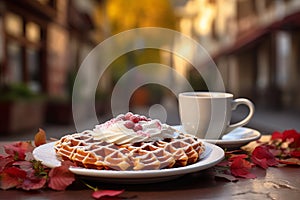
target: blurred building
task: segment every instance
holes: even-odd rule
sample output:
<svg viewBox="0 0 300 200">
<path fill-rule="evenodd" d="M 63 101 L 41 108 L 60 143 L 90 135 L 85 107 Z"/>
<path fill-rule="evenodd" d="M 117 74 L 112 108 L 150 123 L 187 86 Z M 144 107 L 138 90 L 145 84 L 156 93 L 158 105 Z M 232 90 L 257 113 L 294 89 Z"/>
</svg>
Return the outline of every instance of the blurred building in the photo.
<svg viewBox="0 0 300 200">
<path fill-rule="evenodd" d="M 33 91 L 46 94 L 48 107 L 47 117 L 51 120 L 61 118 L 68 122 L 72 119 L 70 99 L 74 75 L 84 58 L 97 44 L 113 34 L 135 27 L 158 26 L 177 30 L 191 37 L 201 44 L 212 57 L 221 72 L 227 91 L 234 93 L 238 97 L 247 97 L 254 101 L 257 107 L 300 111 L 300 55 L 300 38 L 299 34 L 300 20 L 300 0 L 180 0 L 158 1 L 154 3 L 150 0 L 143 4 L 138 1 L 131 1 L 139 6 L 127 6 L 129 1 L 90 0 L 1 0 L 0 5 L 0 85 L 24 83 Z M 192 77 L 195 73 L 192 66 L 180 59 L 169 60 L 170 56 L 165 56 L 163 51 L 159 58 L 162 63 L 171 65 L 180 73 L 187 77 Z M 120 71 L 128 69 L 116 61 L 117 70 L 108 73 L 109 76 L 122 76 Z M 103 85 L 111 89 L 114 83 L 114 78 L 106 78 Z M 57 99 L 66 99 L 68 112 L 58 101 L 52 100 Z M 201 90 L 206 88 L 196 75 L 194 76 L 195 84 L 201 85 Z M 204 59 L 199 65 L 204 65 L 208 62 Z M 149 56 L 145 54 L 146 62 Z M 133 14 L 127 14 L 138 11 Z"/>
<path fill-rule="evenodd" d="M 0 2 L 0 40 L 0 64 L 1 68 L 0 78 L 1 84 L 22 83 L 26 83 L 32 90 L 42 92 L 52 96 L 57 96 L 66 95 L 67 78 L 70 72 L 77 67 L 88 52 L 94 47 L 96 42 L 92 40 L 91 33 L 94 27 L 92 16 L 94 5 L 98 1 L 56 0 L 5 0 Z"/>
<path fill-rule="evenodd" d="M 94 25 L 93 16 L 94 7 L 101 1 L 91 0 L 85 1 L 75 0 L 2 0 L 0 3 L 0 96 L 0 110 L 1 114 L 0 121 L 0 132 L 17 132 L 25 129 L 41 127 L 44 121 L 68 123 L 72 121 L 71 95 L 73 84 L 73 80 L 78 67 L 87 54 L 97 43 L 93 36 Z M 47 97 L 43 102 L 30 100 L 26 97 L 31 92 L 41 94 Z M 3 98 L 6 88 L 11 85 L 21 85 L 18 90 L 10 93 L 7 98 Z M 29 88 L 29 93 L 25 90 Z"/>
<path fill-rule="evenodd" d="M 179 21 L 180 31 L 194 38 L 205 47 L 213 58 L 222 74 L 225 84 L 227 90 L 234 93 L 237 96 L 244 96 L 253 100 L 258 107 L 265 107 L 273 109 L 279 109 L 300 110 L 300 90 L 298 89 L 300 85 L 300 62 L 299 58 L 300 50 L 299 48 L 300 44 L 299 29 L 300 25 L 300 1 L 296 0 L 189 0 L 184 4 L 176 8 Z"/>
</svg>

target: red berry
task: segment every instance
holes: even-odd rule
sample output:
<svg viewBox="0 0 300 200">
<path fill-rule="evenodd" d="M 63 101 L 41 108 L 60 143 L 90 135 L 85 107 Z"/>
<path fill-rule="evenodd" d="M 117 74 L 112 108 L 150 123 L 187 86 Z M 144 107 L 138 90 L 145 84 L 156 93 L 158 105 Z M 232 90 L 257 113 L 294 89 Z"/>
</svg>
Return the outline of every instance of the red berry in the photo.
<svg viewBox="0 0 300 200">
<path fill-rule="evenodd" d="M 133 130 L 137 132 L 138 131 L 142 130 L 143 129 L 141 125 L 139 124 L 135 124 L 133 128 Z"/>
<path fill-rule="evenodd" d="M 134 115 L 130 112 L 129 112 L 125 114 L 125 119 L 128 120 L 129 120 L 131 116 L 132 116 Z"/>
<path fill-rule="evenodd" d="M 125 127 L 129 129 L 133 129 L 135 125 L 132 121 L 127 120 L 124 124 Z"/>
<path fill-rule="evenodd" d="M 138 123 L 140 120 L 138 115 L 132 115 L 130 118 L 131 121 L 135 123 Z"/>
<path fill-rule="evenodd" d="M 149 121 L 147 117 L 143 116 L 140 116 L 140 121 Z"/>
</svg>

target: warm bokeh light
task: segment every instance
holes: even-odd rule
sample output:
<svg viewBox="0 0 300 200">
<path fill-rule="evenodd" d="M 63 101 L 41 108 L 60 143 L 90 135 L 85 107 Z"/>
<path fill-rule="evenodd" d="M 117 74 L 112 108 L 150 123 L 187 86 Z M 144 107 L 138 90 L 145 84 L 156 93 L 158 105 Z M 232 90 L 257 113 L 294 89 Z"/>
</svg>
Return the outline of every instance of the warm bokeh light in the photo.
<svg viewBox="0 0 300 200">
<path fill-rule="evenodd" d="M 227 90 L 235 95 L 251 99 L 257 106 L 256 115 L 251 126 L 271 130 L 278 129 L 280 123 L 288 127 L 296 127 L 294 120 L 299 114 L 300 109 L 299 76 L 299 58 L 300 40 L 298 32 L 300 25 L 300 0 L 283 1 L 265 0 L 147 0 L 140 1 L 132 0 L 103 0 L 99 1 L 91 0 L 53 0 L 21 1 L 17 4 L 8 0 L 2 0 L 0 6 L 0 108 L 3 99 L 12 98 L 24 100 L 27 93 L 34 92 L 44 97 L 44 115 L 46 123 L 72 122 L 72 110 L 70 105 L 73 85 L 78 69 L 83 61 L 92 49 L 106 39 L 123 31 L 141 27 L 161 27 L 171 29 L 179 32 L 201 44 L 217 65 Z M 98 89 L 95 98 L 99 115 L 108 115 L 111 92 L 119 78 L 132 68 L 147 63 L 160 63 L 171 67 L 177 72 L 188 79 L 196 90 L 207 90 L 200 74 L 196 73 L 195 67 L 210 67 L 204 55 L 193 55 L 193 48 L 177 42 L 174 47 L 184 55 L 194 56 L 197 60 L 197 66 L 193 66 L 182 58 L 165 51 L 144 49 L 128 53 L 119 57 L 113 62 L 100 80 Z M 135 97 L 140 93 L 144 96 L 160 96 L 164 97 L 150 103 L 142 103 L 144 107 L 149 107 L 153 104 L 159 104 L 161 99 L 167 99 L 171 102 L 176 102 L 176 97 L 171 95 L 167 89 L 144 87 L 142 92 L 136 92 Z M 278 115 L 276 119 L 282 119 L 285 113 L 293 113 L 293 118 L 273 123 L 271 119 L 275 119 L 273 111 Z M 137 38 L 133 41 L 123 41 L 129 43 L 133 43 L 138 47 L 142 47 L 143 39 Z M 13 95 L 4 93 L 9 88 L 14 90 L 16 84 L 22 93 L 12 91 Z M 137 97 L 134 101 L 139 106 L 145 98 Z M 63 116 L 59 119 L 56 115 Z M 262 118 L 264 123 L 260 125 Z"/>
</svg>

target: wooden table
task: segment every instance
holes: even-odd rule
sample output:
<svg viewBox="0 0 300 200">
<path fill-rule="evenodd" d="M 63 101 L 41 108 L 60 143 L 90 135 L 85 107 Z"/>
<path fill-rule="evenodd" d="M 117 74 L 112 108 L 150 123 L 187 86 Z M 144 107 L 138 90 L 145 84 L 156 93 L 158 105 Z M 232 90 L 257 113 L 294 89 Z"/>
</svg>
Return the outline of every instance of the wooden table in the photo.
<svg viewBox="0 0 300 200">
<path fill-rule="evenodd" d="M 255 168 L 255 173 L 259 176 L 255 179 L 241 179 L 237 182 L 230 182 L 220 179 L 216 179 L 213 175 L 213 170 L 212 168 L 183 176 L 174 180 L 151 184 L 127 185 L 120 185 L 97 182 L 88 182 L 94 186 L 98 186 L 99 189 L 125 189 L 125 192 L 120 196 L 129 199 L 152 199 L 170 199 L 174 200 L 179 199 L 261 199 L 286 199 L 293 200 L 300 199 L 300 167 L 283 167 L 279 168 L 271 167 L 266 170 Z M 86 187 L 77 180 L 76 183 L 71 186 L 65 191 L 53 191 L 48 189 L 36 191 L 22 191 L 14 189 L 5 191 L 0 191 L 0 199 L 16 200 L 29 199 L 65 200 L 70 199 L 74 200 L 79 199 L 91 199 L 92 190 Z M 2 147 L 5 142 L 0 142 L 0 153 L 3 152 Z"/>
</svg>

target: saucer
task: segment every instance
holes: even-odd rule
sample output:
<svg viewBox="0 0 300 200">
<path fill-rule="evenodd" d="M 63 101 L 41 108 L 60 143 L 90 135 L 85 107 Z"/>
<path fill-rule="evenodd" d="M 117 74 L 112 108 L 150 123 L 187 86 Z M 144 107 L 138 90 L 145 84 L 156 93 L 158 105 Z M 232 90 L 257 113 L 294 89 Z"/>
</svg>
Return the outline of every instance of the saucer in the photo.
<svg viewBox="0 0 300 200">
<path fill-rule="evenodd" d="M 226 134 L 220 139 L 202 139 L 205 141 L 209 143 L 215 144 L 223 148 L 231 149 L 236 148 L 238 148 L 247 144 L 252 141 L 258 140 L 261 136 L 261 133 L 258 131 L 257 130 L 245 127 L 239 127 Z M 182 132 L 186 133 L 182 126 L 181 125 L 172 126 L 172 127 Z"/>
</svg>

